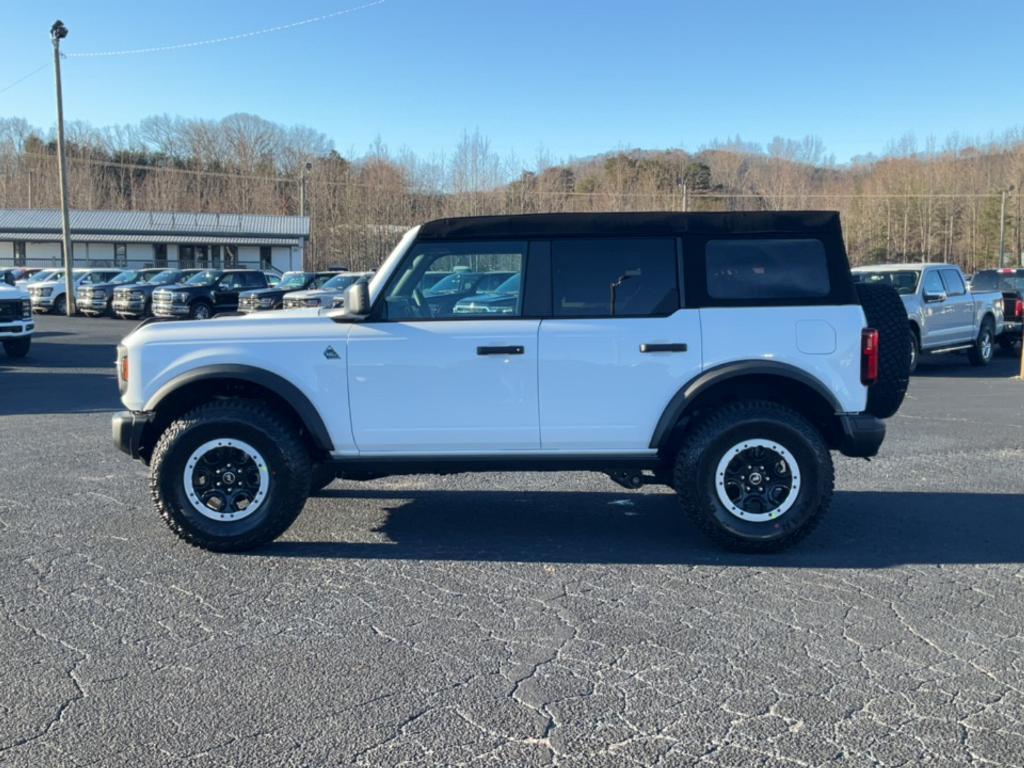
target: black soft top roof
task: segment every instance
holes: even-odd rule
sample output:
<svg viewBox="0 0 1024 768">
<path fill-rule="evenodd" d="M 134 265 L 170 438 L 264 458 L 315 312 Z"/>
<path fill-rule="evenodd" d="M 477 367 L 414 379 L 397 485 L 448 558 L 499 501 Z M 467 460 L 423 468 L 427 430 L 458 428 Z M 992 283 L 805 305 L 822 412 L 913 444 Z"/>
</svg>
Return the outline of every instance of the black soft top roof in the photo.
<svg viewBox="0 0 1024 768">
<path fill-rule="evenodd" d="M 561 213 L 445 218 L 422 224 L 418 239 L 559 237 L 570 236 L 658 235 L 702 234 L 840 233 L 840 223 L 838 211 L 757 211 L 753 212 L 695 213 L 666 212 L 606 213 Z"/>
</svg>

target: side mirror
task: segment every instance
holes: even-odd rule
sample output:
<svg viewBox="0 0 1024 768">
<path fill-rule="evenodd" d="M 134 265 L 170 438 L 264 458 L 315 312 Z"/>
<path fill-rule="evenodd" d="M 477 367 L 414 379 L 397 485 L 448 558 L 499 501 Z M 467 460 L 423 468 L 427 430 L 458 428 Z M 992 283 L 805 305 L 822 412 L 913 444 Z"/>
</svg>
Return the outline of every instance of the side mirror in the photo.
<svg viewBox="0 0 1024 768">
<path fill-rule="evenodd" d="M 16 281 L 13 275 L 9 272 L 4 272 L 4 282 L 11 286 L 16 286 Z"/>
<path fill-rule="evenodd" d="M 350 315 L 361 317 L 365 317 L 370 314 L 371 306 L 368 283 L 360 281 L 348 287 L 345 293 L 345 308 Z"/>
<path fill-rule="evenodd" d="M 944 292 L 938 293 L 933 293 L 925 292 L 923 295 L 924 301 L 927 303 L 935 303 L 942 302 L 946 300 L 947 296 Z"/>
</svg>

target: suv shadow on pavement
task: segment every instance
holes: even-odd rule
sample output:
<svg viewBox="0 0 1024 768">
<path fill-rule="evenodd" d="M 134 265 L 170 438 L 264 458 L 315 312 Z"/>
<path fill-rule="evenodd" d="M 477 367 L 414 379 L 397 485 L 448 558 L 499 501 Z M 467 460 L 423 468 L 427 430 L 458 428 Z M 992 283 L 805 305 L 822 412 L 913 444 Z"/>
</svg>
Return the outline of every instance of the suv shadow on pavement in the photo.
<svg viewBox="0 0 1024 768">
<path fill-rule="evenodd" d="M 906 564 L 1024 563 L 1024 534 L 1018 533 L 1024 494 L 837 491 L 827 521 L 796 549 L 768 556 L 721 552 L 682 515 L 677 498 L 669 492 L 648 494 L 526 491 L 323 490 L 322 497 L 382 502 L 388 515 L 383 525 L 375 531 L 391 540 L 383 543 L 348 543 L 341 541 L 276 541 L 253 551 L 249 555 L 292 558 L 493 561 L 599 564 L 695 564 L 773 568 L 878 568 Z M 322 530 L 336 521 L 343 536 L 342 517 L 308 509 L 304 520 Z M 355 526 L 362 514 L 352 517 Z"/>
<path fill-rule="evenodd" d="M 1020 358 L 998 351 L 989 365 L 982 367 L 972 366 L 965 355 L 949 354 L 922 357 L 918 366 L 911 378 L 911 388 L 915 377 L 949 378 L 971 378 L 975 379 L 992 378 L 1007 378 L 1017 376 L 1020 370 Z"/>
</svg>

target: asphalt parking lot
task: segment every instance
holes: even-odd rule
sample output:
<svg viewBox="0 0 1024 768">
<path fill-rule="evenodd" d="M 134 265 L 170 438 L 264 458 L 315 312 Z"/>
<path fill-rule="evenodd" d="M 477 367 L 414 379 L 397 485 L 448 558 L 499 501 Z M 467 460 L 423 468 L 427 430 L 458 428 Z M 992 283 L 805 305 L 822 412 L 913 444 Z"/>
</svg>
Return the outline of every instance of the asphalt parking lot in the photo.
<svg viewBox="0 0 1024 768">
<path fill-rule="evenodd" d="M 117 407 L 113 347 L 132 322 L 42 317 L 30 359 L 0 363 L 0 765 L 495 765 L 941 765 L 1024 764 L 1024 384 L 1014 379 L 1017 362 L 1004 356 L 983 370 L 954 355 L 924 361 L 879 458 L 870 463 L 837 458 L 837 492 L 830 516 L 798 549 L 774 556 L 731 556 L 713 548 L 679 514 L 668 490 L 624 491 L 602 476 L 584 474 L 480 475 L 386 479 L 362 484 L 337 482 L 309 504 L 285 538 L 251 555 L 214 555 L 190 548 L 172 537 L 150 506 L 143 467 L 120 454 L 110 442 L 109 413 Z"/>
</svg>

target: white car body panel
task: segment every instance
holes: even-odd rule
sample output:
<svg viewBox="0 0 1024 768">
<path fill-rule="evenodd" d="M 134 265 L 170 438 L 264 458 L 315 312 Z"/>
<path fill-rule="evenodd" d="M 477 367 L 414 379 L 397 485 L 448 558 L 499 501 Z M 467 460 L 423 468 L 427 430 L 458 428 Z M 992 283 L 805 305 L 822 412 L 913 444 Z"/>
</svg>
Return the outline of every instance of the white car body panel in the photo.
<svg viewBox="0 0 1024 768">
<path fill-rule="evenodd" d="M 701 372 L 701 339 L 699 311 L 682 309 L 667 317 L 579 319 L 543 319 L 540 329 L 540 404 L 541 442 L 544 449 L 582 451 L 599 449 L 623 451 L 647 451 L 656 425 L 668 403 L 682 385 Z M 685 343 L 688 351 L 641 353 L 640 346 L 647 343 Z"/>
<path fill-rule="evenodd" d="M 24 318 L 19 311 L 17 319 L 0 319 L 0 341 L 22 338 L 33 335 L 35 327 L 35 322 L 33 318 Z M 19 303 L 29 299 L 28 291 L 16 286 L 10 286 L 0 280 L 0 301 L 4 302 L 15 301 Z"/>
</svg>

